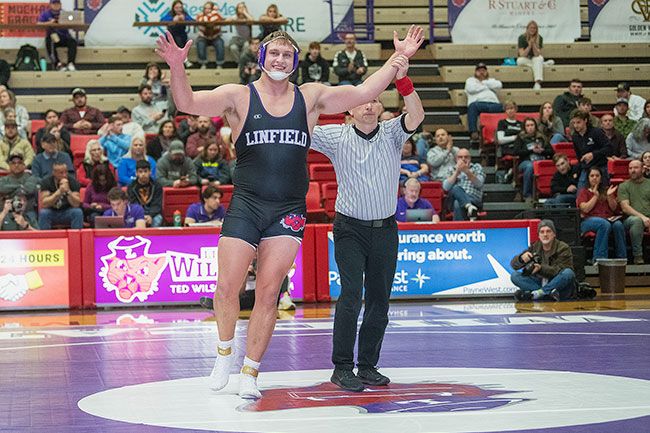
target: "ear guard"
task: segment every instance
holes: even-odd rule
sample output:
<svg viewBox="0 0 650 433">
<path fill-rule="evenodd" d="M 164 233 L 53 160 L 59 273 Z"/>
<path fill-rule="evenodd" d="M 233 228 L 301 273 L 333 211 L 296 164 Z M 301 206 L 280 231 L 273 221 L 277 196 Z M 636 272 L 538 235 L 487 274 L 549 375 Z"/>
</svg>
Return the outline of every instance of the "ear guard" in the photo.
<svg viewBox="0 0 650 433">
<path fill-rule="evenodd" d="M 260 47 L 259 52 L 259 56 L 258 63 L 262 69 L 264 65 L 267 52 L 267 45 L 274 41 L 283 37 L 280 36 L 274 39 L 269 40 Z M 298 47 L 297 48 L 292 42 L 291 45 L 294 49 L 294 54 L 292 71 L 295 71 L 299 63 L 299 55 L 300 51 Z"/>
</svg>

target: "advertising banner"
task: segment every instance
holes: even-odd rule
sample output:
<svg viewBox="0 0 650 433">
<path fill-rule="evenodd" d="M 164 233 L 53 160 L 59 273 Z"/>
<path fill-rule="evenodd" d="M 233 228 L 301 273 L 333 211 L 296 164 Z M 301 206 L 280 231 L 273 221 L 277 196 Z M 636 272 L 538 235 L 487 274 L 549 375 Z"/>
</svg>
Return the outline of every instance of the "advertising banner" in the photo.
<svg viewBox="0 0 650 433">
<path fill-rule="evenodd" d="M 0 239 L 0 310 L 44 307 L 53 308 L 64 308 L 69 306 L 69 267 L 68 238 L 21 239 Z"/>
<path fill-rule="evenodd" d="M 539 33 L 543 38 L 545 43 L 564 43 L 573 42 L 581 36 L 580 0 L 448 0 L 448 19 L 451 37 L 453 42 L 467 44 L 501 43 L 516 44 L 518 36 L 524 33 L 528 21 L 535 20 L 539 28 Z"/>
<path fill-rule="evenodd" d="M 650 42 L 650 0 L 589 0 L 588 4 L 589 10 L 589 22 L 591 30 L 591 42 Z M 639 57 L 646 56 L 649 53 L 639 53 Z"/>
<path fill-rule="evenodd" d="M 0 23 L 5 24 L 36 24 L 40 13 L 48 7 L 49 2 L 46 0 L 20 0 L 16 1 L 6 0 L 0 2 Z M 17 48 L 24 44 L 30 44 L 40 48 L 45 47 L 45 34 L 44 30 L 34 29 L 19 30 L 13 29 L 0 29 L 0 48 Z M 62 8 L 66 10 L 70 10 L 74 9 L 74 0 L 62 0 Z"/>
<path fill-rule="evenodd" d="M 108 237 L 96 236 L 94 241 L 96 292 L 96 305 L 131 305 L 177 303 L 197 303 L 201 296 L 213 296 L 216 289 L 218 272 L 217 257 L 219 234 L 199 235 Z M 303 299 L 303 285 L 302 250 L 299 250 L 296 260 L 289 274 L 290 280 L 289 291 L 293 299 Z"/>
<path fill-rule="evenodd" d="M 133 27 L 133 22 L 157 22 L 170 11 L 171 1 L 147 0 L 86 0 L 84 12 L 86 23 L 90 25 L 85 37 L 86 46 L 92 47 L 101 46 L 153 46 L 155 39 L 166 29 L 162 27 Z M 340 0 L 331 5 L 329 1 L 311 1 L 307 7 L 296 7 L 296 0 L 278 0 L 273 2 L 247 2 L 247 6 L 252 16 L 256 19 L 265 13 L 267 6 L 271 3 L 276 4 L 280 13 L 289 20 L 282 28 L 287 31 L 299 42 L 323 41 L 332 38 L 332 28 L 342 32 L 353 28 L 352 18 L 353 0 Z M 238 1 L 215 1 L 215 7 L 224 18 L 234 17 Z M 194 18 L 202 11 L 204 0 L 185 0 L 183 3 L 188 14 Z M 234 31 L 233 27 L 225 25 L 222 29 L 222 36 L 227 43 Z M 253 26 L 252 30 L 253 36 L 260 33 L 259 26 Z M 191 39 L 196 36 L 196 28 L 189 27 Z"/>
<path fill-rule="evenodd" d="M 512 257 L 526 249 L 529 244 L 529 235 L 528 228 L 480 228 L 482 229 L 428 230 L 400 230 L 397 266 L 392 289 L 392 298 L 406 298 L 429 297 L 433 295 L 446 295 L 463 296 L 505 294 L 513 293 L 516 288 L 510 281 L 510 275 L 513 271 L 509 265 Z M 328 232 L 329 276 L 330 297 L 335 300 L 341 292 L 340 277 L 334 257 L 333 233 Z"/>
</svg>

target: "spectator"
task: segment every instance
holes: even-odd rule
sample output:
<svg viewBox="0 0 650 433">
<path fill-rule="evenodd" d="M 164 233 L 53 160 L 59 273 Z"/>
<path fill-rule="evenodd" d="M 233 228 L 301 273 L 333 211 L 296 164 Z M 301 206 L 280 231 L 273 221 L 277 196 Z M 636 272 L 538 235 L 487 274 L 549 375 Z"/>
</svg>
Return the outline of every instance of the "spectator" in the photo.
<svg viewBox="0 0 650 433">
<path fill-rule="evenodd" d="M 533 71 L 533 77 L 535 82 L 533 89 L 537 90 L 541 89 L 541 84 L 543 81 L 543 69 L 544 65 L 553 65 L 555 61 L 549 60 L 545 61 L 542 53 L 543 43 L 543 39 L 538 30 L 538 25 L 533 19 L 527 24 L 525 33 L 521 34 L 518 39 L 518 54 L 517 65 L 531 67 Z"/>
<path fill-rule="evenodd" d="M 644 264 L 643 249 L 642 243 L 644 231 L 650 230 L 650 179 L 643 177 L 643 166 L 640 160 L 631 160 L 629 166 L 629 179 L 618 186 L 618 200 L 621 206 L 622 211 L 627 217 L 624 222 L 624 226 L 629 232 L 634 260 L 634 264 L 640 265 Z"/>
<path fill-rule="evenodd" d="M 208 185 L 201 193 L 202 202 L 195 203 L 189 206 L 186 213 L 185 224 L 187 226 L 197 223 L 209 223 L 220 227 L 226 214 L 225 208 L 219 203 L 222 196 L 221 190 L 216 186 L 212 185 Z"/>
<path fill-rule="evenodd" d="M 456 166 L 448 168 L 447 177 L 443 183 L 443 189 L 447 192 L 449 200 L 453 207 L 454 220 L 475 220 L 477 216 L 478 210 L 482 203 L 482 191 L 485 178 L 482 168 L 479 164 L 471 163 L 471 158 L 469 150 L 462 148 L 457 151 L 456 156 Z"/>
<path fill-rule="evenodd" d="M 648 107 L 647 102 L 643 97 L 631 93 L 630 83 L 624 82 L 618 84 L 616 91 L 617 99 L 626 99 L 628 102 L 628 110 L 627 115 L 632 121 L 637 121 L 643 117 L 648 117 Z M 615 108 L 614 113 L 617 114 L 617 108 Z"/>
<path fill-rule="evenodd" d="M 94 227 L 94 221 L 96 216 L 103 215 L 106 210 L 110 209 L 110 203 L 108 197 L 108 193 L 112 188 L 116 186 L 116 181 L 113 172 L 109 169 L 107 165 L 99 165 L 91 172 L 91 182 L 87 187 L 83 199 L 82 208 L 86 220 Z"/>
<path fill-rule="evenodd" d="M 514 294 L 516 300 L 539 300 L 548 297 L 556 301 L 571 298 L 574 292 L 576 282 L 573 267 L 573 260 L 571 248 L 565 243 L 556 238 L 556 230 L 552 220 L 542 220 L 538 227 L 538 240 L 525 251 L 512 259 L 511 266 L 515 271 L 511 275 L 511 282 L 518 287 Z M 523 272 L 516 272 L 522 268 Z"/>
<path fill-rule="evenodd" d="M 569 126 L 571 113 L 578 107 L 578 101 L 582 96 L 582 90 L 583 86 L 580 79 L 575 78 L 570 81 L 568 90 L 554 99 L 553 106 L 553 110 L 556 115 L 560 117 L 564 126 Z"/>
<path fill-rule="evenodd" d="M 339 78 L 339 85 L 358 85 L 363 81 L 363 76 L 367 73 L 368 67 L 368 63 L 366 57 L 362 51 L 356 49 L 356 36 L 352 33 L 345 34 L 345 50 L 338 51 L 334 56 L 333 65 L 334 72 Z"/>
<path fill-rule="evenodd" d="M 169 11 L 159 19 L 162 21 L 172 22 L 193 21 L 193 19 L 185 10 L 182 0 L 174 0 Z M 186 24 L 178 24 L 174 25 L 168 26 L 168 30 L 172 36 L 175 43 L 178 47 L 183 48 L 188 41 L 187 26 Z M 193 65 L 187 58 L 184 63 L 186 68 L 192 67 Z"/>
<path fill-rule="evenodd" d="M 416 151 L 418 155 L 426 160 L 430 149 L 435 147 L 436 143 L 433 134 L 427 131 L 422 130 L 422 132 L 414 134 L 413 138 L 415 142 Z M 380 120 L 381 122 L 381 115 Z"/>
<path fill-rule="evenodd" d="M 550 207 L 561 204 L 571 207 L 576 203 L 576 198 L 578 179 L 578 172 L 577 167 L 571 165 L 567 155 L 562 153 L 558 153 L 553 156 L 554 163 L 557 170 L 551 180 L 551 191 L 552 197 L 548 199 L 544 202 L 545 207 Z"/>
<path fill-rule="evenodd" d="M 151 87 L 152 95 L 152 102 L 159 105 L 163 108 L 168 108 L 170 92 L 170 80 L 160 68 L 158 64 L 154 62 L 151 62 L 146 65 L 145 71 L 140 83 L 140 86 L 148 85 Z"/>
<path fill-rule="evenodd" d="M 329 85 L 329 63 L 321 56 L 320 51 L 321 47 L 319 42 L 311 42 L 309 46 L 309 50 L 304 59 L 301 65 L 302 83 L 315 82 Z"/>
<path fill-rule="evenodd" d="M 231 172 L 228 162 L 222 157 L 222 153 L 220 147 L 215 141 L 204 147 L 201 153 L 194 161 L 195 169 L 201 185 L 206 185 L 210 184 L 217 185 L 228 184 L 232 183 L 231 178 Z"/>
<path fill-rule="evenodd" d="M 281 30 L 281 23 L 285 21 L 284 17 L 280 14 L 277 5 L 271 4 L 266 8 L 266 13 L 260 16 L 259 21 L 263 22 L 265 23 L 260 25 L 261 34 L 257 37 L 261 40 L 273 32 Z"/>
<path fill-rule="evenodd" d="M 168 108 L 166 102 L 153 103 L 152 87 L 147 84 L 139 86 L 139 95 L 141 100 L 140 104 L 135 107 L 132 112 L 133 120 L 141 126 L 146 133 L 157 133 L 163 122 L 169 120 L 167 113 Z"/>
<path fill-rule="evenodd" d="M 5 125 L 5 133 L 0 142 L 0 171 L 5 171 L 9 169 L 8 158 L 12 153 L 19 153 L 23 156 L 25 165 L 31 166 L 35 155 L 31 144 L 26 139 L 22 138 L 18 135 L 18 124 L 14 121 L 8 121 Z"/>
<path fill-rule="evenodd" d="M 643 176 L 646 178 L 650 178 L 650 151 L 647 151 L 642 154 L 640 161 L 642 162 L 642 166 Z M 1 183 L 1 178 L 0 181 Z"/>
<path fill-rule="evenodd" d="M 589 124 L 593 127 L 600 127 L 600 119 L 592 114 L 591 115 L 592 107 L 592 102 L 590 98 L 585 97 L 581 97 L 578 101 L 578 109 L 585 112 L 589 114 Z"/>
<path fill-rule="evenodd" d="M 220 146 L 220 151 L 222 155 L 225 155 L 225 149 L 222 149 L 221 142 L 221 136 L 212 132 L 211 129 L 212 124 L 210 118 L 206 116 L 199 116 L 197 122 L 197 131 L 188 137 L 186 142 L 185 149 L 187 156 L 191 158 L 196 158 L 203 150 L 207 145 L 213 142 L 217 142 Z"/>
<path fill-rule="evenodd" d="M 108 193 L 108 197 L 110 204 L 110 208 L 103 213 L 103 216 L 124 216 L 124 228 L 137 228 L 142 229 L 146 228 L 145 216 L 143 208 L 139 205 L 134 203 L 129 203 L 127 193 L 118 187 L 113 187 Z"/>
<path fill-rule="evenodd" d="M 588 186 L 580 190 L 576 202 L 581 214 L 582 220 L 580 228 L 583 235 L 588 232 L 595 232 L 596 236 L 594 244 L 592 264 L 596 263 L 598 259 L 608 258 L 608 247 L 610 232 L 614 233 L 615 249 L 615 258 L 627 258 L 627 254 L 624 227 L 619 211 L 616 195 L 617 186 L 607 186 L 602 180 L 601 172 L 597 167 L 593 167 L 589 170 L 588 181 Z"/>
<path fill-rule="evenodd" d="M 613 153 L 608 159 L 627 159 L 628 157 L 627 147 L 623 135 L 614 128 L 614 116 L 610 113 L 605 113 L 600 119 L 601 127 L 606 137 L 610 140 Z"/>
<path fill-rule="evenodd" d="M 542 134 L 538 130 L 537 122 L 534 118 L 528 117 L 523 122 L 523 130 L 518 134 L 514 144 L 514 151 L 519 159 L 518 169 L 523 175 L 523 197 L 525 201 L 533 201 L 533 182 L 534 178 L 533 165 L 533 161 L 543 160 L 548 158 L 553 155 L 553 150 Z"/>
<path fill-rule="evenodd" d="M 48 133 L 43 136 L 41 142 L 43 151 L 35 156 L 32 165 L 32 174 L 38 178 L 43 179 L 53 174 L 53 165 L 58 163 L 66 165 L 68 169 L 68 173 L 73 177 L 75 172 L 71 158 L 67 153 L 58 151 L 58 141 L 54 135 Z"/>
<path fill-rule="evenodd" d="M 481 62 L 476 65 L 474 76 L 468 78 L 465 82 L 465 92 L 467 96 L 468 112 L 468 127 L 472 141 L 478 141 L 479 137 L 478 130 L 478 121 L 481 113 L 500 113 L 504 111 L 504 107 L 500 102 L 496 92 L 502 88 L 502 82 L 493 78 L 489 78 L 489 72 L 486 64 Z"/>
<path fill-rule="evenodd" d="M 101 111 L 98 109 L 87 105 L 87 96 L 85 90 L 81 88 L 75 88 L 72 92 L 72 97 L 74 106 L 64 111 L 61 115 L 61 122 L 68 131 L 74 134 L 82 134 L 91 135 L 96 134 L 98 130 L 104 123 L 105 119 Z"/>
<path fill-rule="evenodd" d="M 430 180 L 428 173 L 429 169 L 424 158 L 418 157 L 412 138 L 409 137 L 402 147 L 402 156 L 400 164 L 400 176 L 399 180 L 400 184 L 404 184 L 407 179 L 414 178 L 421 182 Z"/>
<path fill-rule="evenodd" d="M 609 140 L 600 128 L 592 128 L 588 123 L 589 118 L 587 113 L 576 109 L 572 116 L 572 124 L 575 131 L 572 137 L 574 147 L 577 157 L 580 162 L 580 172 L 578 184 L 578 189 L 585 187 L 587 183 L 588 170 L 595 166 L 599 168 L 604 178 L 604 182 L 609 183 L 609 178 L 605 175 L 607 172 L 607 158 L 613 154 L 613 150 Z"/>
<path fill-rule="evenodd" d="M 643 153 L 650 150 L 650 119 L 644 118 L 639 120 L 637 124 L 631 132 L 627 136 L 625 141 L 628 154 L 630 158 L 639 159 Z"/>
<path fill-rule="evenodd" d="M 253 82 L 259 79 L 262 73 L 258 60 L 258 53 L 260 45 L 260 39 L 258 38 L 252 37 L 249 41 L 248 51 L 244 52 L 239 59 L 239 69 L 240 83 L 245 85 Z"/>
<path fill-rule="evenodd" d="M 407 216 L 406 214 L 408 209 L 433 209 L 433 213 L 432 222 L 436 223 L 440 222 L 440 219 L 432 205 L 427 199 L 420 198 L 420 194 L 421 186 L 419 181 L 414 178 L 410 178 L 405 182 L 404 189 L 404 195 L 397 200 L 396 220 L 399 222 L 407 222 Z"/>
<path fill-rule="evenodd" d="M 565 141 L 564 130 L 564 126 L 561 119 L 555 115 L 551 102 L 546 101 L 541 106 L 539 112 L 539 121 L 538 126 L 539 130 L 546 138 L 549 143 L 552 144 Z"/>
<path fill-rule="evenodd" d="M 83 228 L 83 212 L 80 207 L 81 201 L 79 192 L 80 186 L 74 177 L 70 176 L 69 172 L 69 168 L 64 162 L 53 162 L 52 170 L 52 174 L 43 179 L 41 185 L 41 207 L 39 213 L 39 224 L 41 230 L 47 230 L 51 229 L 53 225 L 68 225 L 73 229 L 79 229 Z M 43 143 L 47 143 L 44 138 Z"/>
<path fill-rule="evenodd" d="M 36 149 L 36 153 L 39 153 L 43 151 L 41 144 L 41 140 L 44 134 L 48 132 L 56 136 L 63 141 L 65 145 L 62 151 L 69 151 L 71 139 L 70 134 L 60 121 L 58 112 L 52 109 L 45 110 L 45 125 L 37 130 L 35 139 Z"/>
<path fill-rule="evenodd" d="M 104 135 L 99 138 L 99 142 L 105 151 L 109 161 L 113 166 L 119 168 L 120 162 L 129 149 L 131 141 L 131 137 L 123 133 L 122 128 L 123 122 L 120 115 L 112 115 L 109 119 L 109 125 Z"/>
<path fill-rule="evenodd" d="M 13 120 L 17 123 L 18 127 L 17 131 L 20 137 L 25 138 L 29 137 L 31 135 L 29 115 L 28 111 L 24 106 L 17 104 L 17 100 L 14 92 L 3 87 L 0 91 L 0 128 L 1 126 L 0 135 L 4 133 L 4 125 L 7 121 L 5 112 L 11 109 L 15 113 L 15 117 Z"/>
<path fill-rule="evenodd" d="M 36 220 L 24 212 L 27 200 L 25 196 L 22 192 L 18 192 L 12 199 L 6 198 L 4 201 L 4 206 L 0 212 L 0 221 L 2 225 L 0 230 L 5 231 L 17 231 L 36 230 L 37 224 Z"/>
<path fill-rule="evenodd" d="M 198 130 L 198 115 L 189 114 L 178 123 L 178 127 L 174 123 L 175 137 L 173 138 L 179 138 L 184 144 L 187 142 L 187 138 Z M 213 125 L 210 126 L 213 127 Z"/>
<path fill-rule="evenodd" d="M 514 101 L 507 101 L 504 103 L 506 118 L 498 121 L 496 133 L 496 141 L 500 148 L 502 155 L 511 155 L 515 152 L 513 146 L 518 134 L 522 131 L 523 125 L 516 117 L 518 106 Z"/>
<path fill-rule="evenodd" d="M 127 187 L 128 196 L 131 203 L 139 204 L 144 210 L 146 226 L 160 227 L 163 221 L 162 212 L 163 187 L 151 177 L 151 166 L 147 160 L 139 160 L 136 164 L 136 179 Z"/>
<path fill-rule="evenodd" d="M 145 138 L 145 133 L 141 126 L 137 123 L 132 120 L 131 115 L 131 110 L 125 106 L 121 106 L 116 110 L 116 114 L 120 115 L 122 119 L 123 123 L 122 129 L 123 133 L 132 137 L 136 137 Z"/>
<path fill-rule="evenodd" d="M 26 200 L 24 204 L 26 205 L 23 212 L 27 217 L 27 219 L 36 220 L 37 196 L 39 185 L 39 179 L 27 172 L 23 155 L 17 152 L 11 154 L 8 160 L 9 166 L 9 173 L 5 176 L 0 177 L 0 194 L 6 198 L 12 199 L 18 195 L 24 195 Z"/>
<path fill-rule="evenodd" d="M 157 161 L 166 152 L 167 152 L 172 141 L 178 140 L 177 131 L 175 124 L 172 120 L 167 120 L 161 124 L 158 135 L 151 140 L 147 145 L 147 154 Z"/>
<path fill-rule="evenodd" d="M 147 155 L 145 144 L 144 140 L 136 137 L 132 139 L 129 151 L 124 156 L 121 160 L 118 167 L 118 176 L 119 186 L 127 186 L 133 182 L 136 178 L 137 165 L 137 161 L 146 160 L 149 162 L 151 171 L 151 176 L 154 180 L 156 176 L 156 162 L 152 157 Z"/>
<path fill-rule="evenodd" d="M 625 137 L 633 130 L 637 123 L 637 122 L 631 119 L 627 116 L 628 108 L 628 100 L 623 98 L 617 100 L 616 104 L 614 109 L 616 113 L 614 120 L 614 128 L 619 132 Z"/>
<path fill-rule="evenodd" d="M 644 104 L 643 113 L 643 118 L 650 118 L 650 101 L 648 101 Z"/>
<path fill-rule="evenodd" d="M 251 38 L 251 27 L 247 24 L 238 24 L 234 26 L 235 30 L 235 34 L 232 35 L 228 44 L 228 48 L 236 62 L 238 62 L 244 52 L 245 53 L 248 49 L 249 41 Z M 236 6 L 236 12 L 234 17 L 226 19 L 226 21 L 237 20 L 241 20 L 254 21 L 253 17 L 249 12 L 245 3 L 240 1 Z"/>
<path fill-rule="evenodd" d="M 195 185 L 199 182 L 196 174 L 195 167 L 191 159 L 186 156 L 182 142 L 179 140 L 174 140 L 171 144 L 168 152 L 163 155 L 158 162 L 158 181 L 164 187 L 169 187 L 182 188 Z"/>
<path fill-rule="evenodd" d="M 98 140 L 92 139 L 87 142 L 83 161 L 77 168 L 76 173 L 77 179 L 81 186 L 86 187 L 90 184 L 93 177 L 93 172 L 97 167 L 102 166 L 113 173 L 114 173 L 114 169 L 110 164 L 107 157 L 105 155 L 102 147 Z"/>
<path fill-rule="evenodd" d="M 222 69 L 225 56 L 225 48 L 223 39 L 221 37 L 221 26 L 212 25 L 210 26 L 198 26 L 199 35 L 196 41 L 199 61 L 201 65 L 201 69 L 206 69 L 208 61 L 207 58 L 207 50 L 208 46 L 214 47 L 215 51 L 217 69 Z M 212 1 L 208 1 L 204 3 L 203 12 L 197 16 L 196 21 L 201 22 L 219 22 L 224 21 L 223 17 L 219 14 Z"/>
<path fill-rule="evenodd" d="M 61 28 L 57 29 L 49 27 L 46 31 L 45 46 L 49 57 L 52 63 L 53 67 L 60 71 L 68 70 L 69 71 L 76 71 L 75 64 L 77 45 L 76 39 L 71 36 L 69 30 Z M 61 0 L 49 0 L 49 8 L 43 10 L 38 17 L 38 23 L 49 22 L 58 24 L 61 10 Z M 60 61 L 56 48 L 67 47 L 67 66 Z"/>
<path fill-rule="evenodd" d="M 435 143 L 436 145 L 430 148 L 427 154 L 427 162 L 431 169 L 431 179 L 437 181 L 444 181 L 449 170 L 454 168 L 456 163 L 456 156 L 459 148 L 453 145 L 453 138 L 445 129 L 441 128 L 435 131 Z"/>
</svg>

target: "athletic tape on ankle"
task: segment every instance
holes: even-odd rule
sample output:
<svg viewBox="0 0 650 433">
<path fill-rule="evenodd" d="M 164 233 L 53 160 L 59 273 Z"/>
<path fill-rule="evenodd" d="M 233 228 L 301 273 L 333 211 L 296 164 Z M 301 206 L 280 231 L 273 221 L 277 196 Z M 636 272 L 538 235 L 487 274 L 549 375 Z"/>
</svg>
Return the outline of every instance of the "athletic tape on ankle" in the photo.
<svg viewBox="0 0 650 433">
<path fill-rule="evenodd" d="M 257 378 L 259 373 L 258 370 L 246 365 L 243 365 L 241 371 L 242 374 L 246 374 L 251 376 Z"/>
<path fill-rule="evenodd" d="M 395 85 L 397 90 L 400 95 L 404 97 L 409 95 L 414 91 L 414 87 L 412 82 L 408 76 L 402 78 L 395 81 Z"/>
<path fill-rule="evenodd" d="M 227 356 L 231 354 L 232 353 L 232 349 L 231 347 L 225 348 L 217 347 L 217 351 L 219 355 L 223 356 Z"/>
</svg>

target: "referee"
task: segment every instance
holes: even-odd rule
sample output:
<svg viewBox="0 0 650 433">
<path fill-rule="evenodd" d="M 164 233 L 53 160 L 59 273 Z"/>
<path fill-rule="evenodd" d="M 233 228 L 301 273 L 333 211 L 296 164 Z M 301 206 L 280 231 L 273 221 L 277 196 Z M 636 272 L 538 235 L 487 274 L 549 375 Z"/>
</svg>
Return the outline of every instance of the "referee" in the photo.
<svg viewBox="0 0 650 433">
<path fill-rule="evenodd" d="M 343 389 L 358 392 L 363 391 L 365 385 L 387 385 L 391 380 L 377 371 L 378 360 L 388 318 L 389 300 L 396 267 L 398 244 L 397 224 L 395 218 L 402 146 L 425 118 L 421 101 L 407 75 L 408 63 L 397 70 L 395 86 L 403 97 L 407 113 L 396 118 L 378 123 L 378 119 L 383 110 L 382 104 L 377 99 L 350 110 L 353 121 L 351 125 L 328 125 L 314 128 L 311 147 L 329 157 L 334 166 L 338 181 L 338 193 L 335 206 L 336 214 L 334 225 L 335 258 L 340 272 L 341 293 L 336 305 L 334 325 L 332 361 L 335 367 L 331 381 Z M 357 323 L 362 303 L 362 290 L 365 286 L 365 311 L 360 329 L 357 365 L 358 373 L 354 373 L 354 348 L 357 332 Z"/>
</svg>

